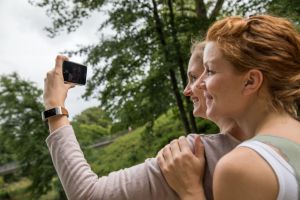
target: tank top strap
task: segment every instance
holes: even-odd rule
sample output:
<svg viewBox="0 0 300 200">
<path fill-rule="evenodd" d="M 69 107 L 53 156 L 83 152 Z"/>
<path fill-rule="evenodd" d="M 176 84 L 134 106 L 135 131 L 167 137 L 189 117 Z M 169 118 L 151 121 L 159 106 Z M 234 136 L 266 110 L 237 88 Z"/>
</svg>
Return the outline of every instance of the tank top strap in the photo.
<svg viewBox="0 0 300 200">
<path fill-rule="evenodd" d="M 288 139 L 281 137 L 269 135 L 258 135 L 250 140 L 254 140 L 259 141 L 274 147 L 279 150 L 280 153 L 283 157 L 291 166 L 294 169 L 298 185 L 298 197 L 300 197 L 300 144 L 298 144 Z"/>
</svg>

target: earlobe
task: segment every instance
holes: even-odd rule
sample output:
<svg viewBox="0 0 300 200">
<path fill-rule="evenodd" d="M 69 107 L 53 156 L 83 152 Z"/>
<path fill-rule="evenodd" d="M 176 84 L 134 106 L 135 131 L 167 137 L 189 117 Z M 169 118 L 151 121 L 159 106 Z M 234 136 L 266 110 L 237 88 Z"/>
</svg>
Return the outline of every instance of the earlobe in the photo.
<svg viewBox="0 0 300 200">
<path fill-rule="evenodd" d="M 248 71 L 245 77 L 244 86 L 244 90 L 245 94 L 251 94 L 256 92 L 261 88 L 263 81 L 263 75 L 261 71 L 256 69 L 253 69 Z"/>
</svg>

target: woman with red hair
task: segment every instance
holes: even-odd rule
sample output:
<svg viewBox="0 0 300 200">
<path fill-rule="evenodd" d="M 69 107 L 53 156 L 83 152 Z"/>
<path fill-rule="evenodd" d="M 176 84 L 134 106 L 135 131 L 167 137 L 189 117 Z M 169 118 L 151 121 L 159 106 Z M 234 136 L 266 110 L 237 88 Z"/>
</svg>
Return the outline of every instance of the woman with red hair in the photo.
<svg viewBox="0 0 300 200">
<path fill-rule="evenodd" d="M 242 143 L 236 148 L 226 155 L 218 162 L 214 173 L 213 184 L 213 191 L 214 199 L 231 200 L 269 200 L 273 199 L 292 200 L 299 199 L 300 186 L 300 118 L 299 114 L 300 98 L 300 35 L 289 21 L 284 19 L 267 15 L 256 15 L 246 19 L 239 17 L 228 17 L 213 24 L 207 32 L 203 61 L 205 70 L 199 79 L 199 87 L 203 88 L 207 107 L 206 114 L 208 118 L 213 119 L 224 117 L 234 120 L 247 136 L 253 138 Z M 197 156 L 186 150 L 187 145 L 185 139 L 182 138 L 165 147 L 158 156 L 158 162 L 168 183 L 179 195 L 183 199 L 205 199 L 202 186 L 202 172 L 195 177 L 183 178 L 184 171 L 193 167 L 200 171 L 204 170 L 203 148 Z M 193 187 L 182 187 L 184 186 L 193 185 Z M 174 168 L 174 160 L 177 164 Z M 183 162 L 181 158 L 186 158 Z"/>
</svg>

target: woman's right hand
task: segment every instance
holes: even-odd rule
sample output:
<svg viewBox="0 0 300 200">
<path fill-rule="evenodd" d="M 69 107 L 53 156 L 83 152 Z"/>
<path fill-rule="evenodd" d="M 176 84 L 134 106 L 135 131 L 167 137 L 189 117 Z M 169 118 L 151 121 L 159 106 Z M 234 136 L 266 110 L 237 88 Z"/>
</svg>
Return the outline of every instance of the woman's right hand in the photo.
<svg viewBox="0 0 300 200">
<path fill-rule="evenodd" d="M 179 196 L 183 200 L 191 200 L 195 199 L 200 200 L 206 199 L 205 198 L 204 190 L 202 182 L 204 171 L 205 162 L 204 153 L 204 147 L 201 141 L 200 136 L 195 137 L 195 155 L 191 150 L 189 146 L 188 142 L 185 137 L 181 137 L 177 140 L 173 140 L 170 144 L 167 145 L 158 153 L 157 158 L 159 166 L 166 180 L 169 185 Z"/>
<path fill-rule="evenodd" d="M 65 98 L 66 100 L 68 90 L 75 85 L 71 84 L 65 84 L 64 81 L 63 77 L 62 68 L 63 61 L 68 60 L 68 58 L 64 56 L 59 55 L 56 57 L 55 68 L 48 72 L 46 77 L 44 80 L 44 92 L 43 96 L 45 109 L 47 110 L 57 106 L 63 106 L 64 108 L 65 102 Z"/>
</svg>

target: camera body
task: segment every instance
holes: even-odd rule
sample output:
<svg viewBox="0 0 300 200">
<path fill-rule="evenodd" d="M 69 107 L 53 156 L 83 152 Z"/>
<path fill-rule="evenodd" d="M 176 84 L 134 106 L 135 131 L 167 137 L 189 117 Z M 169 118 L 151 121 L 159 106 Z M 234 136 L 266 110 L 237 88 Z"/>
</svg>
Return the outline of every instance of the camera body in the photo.
<svg viewBox="0 0 300 200">
<path fill-rule="evenodd" d="M 86 66 L 76 63 L 69 61 L 64 61 L 63 64 L 63 72 L 64 82 L 67 83 L 74 83 L 78 85 L 84 85 L 86 84 L 87 68 Z"/>
</svg>

